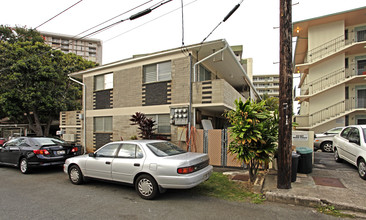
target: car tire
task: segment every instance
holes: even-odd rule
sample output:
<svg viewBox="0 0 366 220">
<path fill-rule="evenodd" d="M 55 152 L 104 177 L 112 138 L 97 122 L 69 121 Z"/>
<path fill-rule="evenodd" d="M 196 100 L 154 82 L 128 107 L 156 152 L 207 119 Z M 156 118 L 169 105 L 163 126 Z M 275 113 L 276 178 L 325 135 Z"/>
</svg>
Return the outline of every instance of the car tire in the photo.
<svg viewBox="0 0 366 220">
<path fill-rule="evenodd" d="M 364 159 L 359 159 L 357 165 L 359 175 L 362 179 L 366 180 L 366 164 Z"/>
<path fill-rule="evenodd" d="M 328 141 L 325 142 L 324 141 L 321 145 L 321 148 L 322 152 L 329 152 L 327 153 L 333 152 L 332 142 Z"/>
<path fill-rule="evenodd" d="M 76 185 L 79 185 L 83 183 L 84 182 L 83 175 L 80 169 L 77 165 L 72 165 L 69 170 L 68 175 L 69 173 L 69 178 L 71 182 L 72 183 Z"/>
<path fill-rule="evenodd" d="M 20 159 L 19 164 L 19 168 L 22 174 L 28 174 L 30 171 L 29 164 L 27 159 L 23 157 L 23 158 Z"/>
<path fill-rule="evenodd" d="M 342 162 L 342 160 L 339 156 L 338 150 L 335 148 L 334 151 L 334 158 L 336 162 Z"/>
<path fill-rule="evenodd" d="M 157 184 L 154 178 L 149 175 L 143 174 L 138 177 L 135 183 L 135 188 L 140 197 L 144 199 L 149 200 L 153 199 L 158 195 L 159 191 L 158 185 Z"/>
</svg>

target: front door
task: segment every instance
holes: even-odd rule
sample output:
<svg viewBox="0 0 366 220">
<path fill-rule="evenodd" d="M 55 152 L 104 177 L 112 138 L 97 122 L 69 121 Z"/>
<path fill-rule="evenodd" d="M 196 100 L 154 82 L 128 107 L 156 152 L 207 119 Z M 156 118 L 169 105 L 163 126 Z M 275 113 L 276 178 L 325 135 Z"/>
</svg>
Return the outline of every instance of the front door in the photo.
<svg viewBox="0 0 366 220">
<path fill-rule="evenodd" d="M 116 153 L 119 146 L 119 144 L 109 144 L 101 148 L 95 153 L 94 157 L 89 157 L 86 162 L 85 167 L 85 176 L 103 179 L 110 180 L 111 180 L 112 176 L 111 174 L 112 164 L 113 161 Z"/>
<path fill-rule="evenodd" d="M 142 150 L 138 145 L 135 144 L 123 143 L 116 157 L 113 161 L 112 168 L 112 176 L 113 180 L 118 181 L 129 183 L 133 183 L 134 176 L 143 168 L 145 158 L 144 154 Z"/>
</svg>

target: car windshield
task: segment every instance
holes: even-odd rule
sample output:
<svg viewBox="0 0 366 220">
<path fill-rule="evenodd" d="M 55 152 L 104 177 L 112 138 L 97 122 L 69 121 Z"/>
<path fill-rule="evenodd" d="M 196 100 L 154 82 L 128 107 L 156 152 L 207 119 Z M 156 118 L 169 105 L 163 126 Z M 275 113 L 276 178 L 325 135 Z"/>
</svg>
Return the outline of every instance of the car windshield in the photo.
<svg viewBox="0 0 366 220">
<path fill-rule="evenodd" d="M 365 144 L 366 142 L 366 128 L 362 128 L 364 139 Z"/>
<path fill-rule="evenodd" d="M 173 144 L 169 142 L 155 142 L 157 143 L 153 143 L 147 144 L 148 148 L 157 156 L 162 157 L 175 155 L 185 153 L 186 151 Z"/>
<path fill-rule="evenodd" d="M 60 140 L 52 138 L 32 138 L 32 140 L 33 140 L 35 144 L 40 145 L 50 145 L 59 144 L 63 144 L 64 142 Z"/>
</svg>

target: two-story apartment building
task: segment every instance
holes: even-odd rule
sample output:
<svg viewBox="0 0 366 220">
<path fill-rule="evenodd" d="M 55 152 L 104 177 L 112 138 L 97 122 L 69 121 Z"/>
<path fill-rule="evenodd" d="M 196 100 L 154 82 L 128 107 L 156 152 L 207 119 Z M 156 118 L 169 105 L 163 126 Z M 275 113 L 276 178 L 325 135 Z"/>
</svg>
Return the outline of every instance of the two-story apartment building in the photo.
<svg viewBox="0 0 366 220">
<path fill-rule="evenodd" d="M 100 66 L 80 72 L 70 74 L 71 77 L 79 79 L 85 84 L 86 110 L 84 116 L 79 118 L 68 116 L 65 112 L 61 114 L 61 123 L 60 127 L 66 135 L 77 131 L 81 142 L 84 142 L 82 132 L 82 120 L 86 120 L 85 143 L 88 151 L 92 151 L 111 141 L 123 139 L 129 139 L 137 134 L 137 127 L 130 124 L 131 115 L 140 112 L 155 119 L 157 127 L 156 133 L 174 142 L 182 141 L 185 137 L 184 128 L 190 124 L 197 128 L 202 128 L 202 123 L 205 119 L 211 122 L 213 128 L 223 128 L 227 126 L 223 113 L 227 110 L 233 109 L 235 100 L 240 98 L 244 101 L 248 98 L 257 99 L 258 95 L 242 66 L 233 51 L 225 40 L 218 40 L 199 44 L 191 45 L 184 48 L 177 48 L 154 53 L 135 56 L 131 58 Z M 73 127 L 71 120 L 75 122 Z"/>
<path fill-rule="evenodd" d="M 301 104 L 300 115 L 296 117 L 296 121 L 299 125 L 297 129 L 312 130 L 316 132 L 321 132 L 333 127 L 350 125 L 351 124 L 366 124 L 366 7 L 356 9 L 297 22 L 293 23 L 293 36 L 297 37 L 294 60 L 295 72 L 300 73 L 301 77 L 299 85 L 301 92 L 296 98 Z"/>
</svg>

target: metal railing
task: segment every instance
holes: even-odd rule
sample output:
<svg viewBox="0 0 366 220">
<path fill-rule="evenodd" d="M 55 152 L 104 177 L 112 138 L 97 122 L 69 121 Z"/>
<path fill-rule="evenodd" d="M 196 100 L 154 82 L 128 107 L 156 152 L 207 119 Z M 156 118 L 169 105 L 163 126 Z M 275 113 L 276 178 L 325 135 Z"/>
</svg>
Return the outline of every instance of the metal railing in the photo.
<svg viewBox="0 0 366 220">
<path fill-rule="evenodd" d="M 346 36 L 347 35 L 342 35 L 323 44 L 308 51 L 305 57 L 304 63 L 314 62 L 340 50 L 344 48 L 345 46 L 350 45 L 357 42 L 362 42 L 366 41 L 366 37 L 357 37 L 358 32 L 351 32 Z"/>
<path fill-rule="evenodd" d="M 357 103 L 355 98 L 354 97 L 349 99 L 344 100 L 326 108 L 314 113 L 309 115 L 309 125 L 312 126 L 330 119 L 335 118 L 340 115 L 357 108 L 364 108 L 366 107 L 365 103 Z"/>
</svg>

